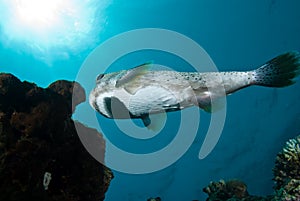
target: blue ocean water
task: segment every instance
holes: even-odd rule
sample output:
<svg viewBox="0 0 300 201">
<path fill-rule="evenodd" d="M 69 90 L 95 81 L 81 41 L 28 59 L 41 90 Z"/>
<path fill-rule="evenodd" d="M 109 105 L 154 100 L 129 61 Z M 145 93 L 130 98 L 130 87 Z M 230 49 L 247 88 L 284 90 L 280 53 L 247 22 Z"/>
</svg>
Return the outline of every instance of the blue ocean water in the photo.
<svg viewBox="0 0 300 201">
<path fill-rule="evenodd" d="M 50 34 L 42 40 L 52 41 L 50 45 L 37 44 L 28 48 L 28 37 L 25 42 L 15 36 L 12 28 L 9 33 L 1 20 L 0 71 L 12 73 L 21 79 L 31 81 L 43 87 L 58 79 L 75 80 L 84 61 L 92 50 L 110 38 L 127 31 L 144 28 L 157 28 L 166 29 L 178 32 L 187 36 L 203 47 L 213 60 L 220 71 L 228 71 L 232 70 L 243 71 L 254 69 L 273 57 L 290 50 L 300 51 L 300 24 L 298 23 L 300 2 L 296 0 L 287 1 L 269 0 L 243 1 L 234 0 L 226 1 L 193 0 L 183 1 L 164 0 L 160 1 L 133 1 L 116 0 L 108 1 L 103 9 L 90 17 L 93 26 L 100 26 L 78 35 L 70 35 L 62 40 L 50 40 Z M 202 111 L 201 116 L 200 128 L 192 145 L 180 159 L 170 166 L 157 172 L 145 174 L 130 174 L 114 171 L 115 177 L 112 181 L 106 196 L 106 201 L 117 201 L 121 200 L 136 201 L 146 200 L 150 197 L 159 197 L 167 201 L 198 200 L 205 200 L 206 196 L 201 190 L 212 181 L 223 179 L 238 178 L 247 183 L 249 194 L 260 195 L 272 194 L 273 190 L 272 171 L 276 154 L 280 151 L 286 140 L 299 134 L 300 126 L 299 88 L 300 82 L 292 86 L 278 89 L 259 87 L 252 87 L 244 89 L 228 97 L 227 104 L 226 120 L 222 134 L 215 148 L 206 158 L 199 160 L 198 155 L 201 146 L 209 123 L 210 115 Z M 114 122 L 97 115 L 98 120 L 105 125 L 104 130 L 107 138 L 128 151 L 136 153 L 152 151 L 163 147 L 175 138 L 176 126 L 180 120 L 177 112 L 168 115 L 166 127 L 158 137 L 149 142 L 129 139 L 121 135 Z M 158 63 L 170 65 L 174 62 L 174 69 L 181 71 L 192 71 L 191 67 L 186 61 L 169 54 L 149 50 L 134 53 L 116 61 L 107 71 L 112 71 L 131 68 L 136 65 L 153 60 Z M 99 72 L 95 69 L 88 74 L 88 79 L 93 79 L 107 67 L 99 65 Z M 63 34 L 69 34 L 73 32 L 72 27 Z M 89 125 L 88 117 L 82 121 Z M 78 18 L 85 17 L 76 12 Z M 78 44 L 71 48 L 72 42 Z M 87 37 L 82 38 L 85 33 Z"/>
</svg>

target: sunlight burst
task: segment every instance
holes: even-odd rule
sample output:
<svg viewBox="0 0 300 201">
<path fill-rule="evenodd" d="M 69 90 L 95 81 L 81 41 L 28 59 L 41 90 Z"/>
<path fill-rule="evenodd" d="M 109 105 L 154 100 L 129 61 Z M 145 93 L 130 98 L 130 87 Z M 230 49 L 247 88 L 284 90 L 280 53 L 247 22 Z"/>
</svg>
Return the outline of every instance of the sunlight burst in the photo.
<svg viewBox="0 0 300 201">
<path fill-rule="evenodd" d="M 17 12 L 17 16 L 21 22 L 22 22 L 30 26 L 36 25 L 37 26 L 48 27 L 52 26 L 58 21 L 57 16 L 60 10 L 59 9 L 67 6 L 63 5 L 63 1 L 55 0 L 50 1 L 32 0 L 17 0 L 19 1 L 15 1 L 16 10 Z"/>
<path fill-rule="evenodd" d="M 102 30 L 105 23 L 104 11 L 111 0 L 105 0 L 101 1 L 95 0 L 2 0 L 0 3 L 0 39 L 3 44 L 10 47 L 25 51 L 43 59 L 48 56 L 50 51 L 54 49 L 61 52 L 60 54 L 65 56 L 71 54 L 76 54 L 86 48 L 98 42 L 99 38 L 99 32 Z"/>
</svg>

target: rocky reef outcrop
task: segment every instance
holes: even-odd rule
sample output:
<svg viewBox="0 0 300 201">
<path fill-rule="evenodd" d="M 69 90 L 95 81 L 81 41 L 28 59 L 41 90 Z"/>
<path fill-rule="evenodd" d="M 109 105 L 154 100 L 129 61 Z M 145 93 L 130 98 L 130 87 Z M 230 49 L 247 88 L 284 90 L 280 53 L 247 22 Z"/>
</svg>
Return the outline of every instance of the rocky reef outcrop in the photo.
<svg viewBox="0 0 300 201">
<path fill-rule="evenodd" d="M 227 181 L 221 180 L 217 182 L 211 182 L 208 186 L 203 189 L 204 192 L 208 194 L 209 197 L 205 200 L 210 201 L 270 201 L 274 198 L 272 196 L 266 197 L 261 197 L 249 195 L 246 184 L 243 182 L 239 180 L 235 179 L 231 180 Z"/>
<path fill-rule="evenodd" d="M 81 143 L 77 134 L 75 126 L 78 127 L 88 135 L 96 135 L 102 139 L 105 146 L 104 141 L 100 133 L 93 129 L 89 128 L 78 122 L 74 122 L 71 118 L 77 104 L 85 101 L 85 94 L 84 90 L 78 83 L 61 80 L 53 83 L 48 88 L 42 88 L 26 81 L 22 82 L 17 78 L 11 74 L 0 73 L 0 190 L 0 200 L 12 201 L 27 200 L 54 201 L 96 201 L 104 200 L 105 193 L 113 176 L 110 170 L 95 160 L 85 149 Z M 74 89 L 76 92 L 77 97 L 71 97 Z M 105 147 L 101 147 L 103 156 Z"/>
<path fill-rule="evenodd" d="M 247 191 L 247 186 L 243 182 L 236 180 L 232 180 L 225 182 L 223 179 L 218 182 L 212 182 L 202 190 L 209 195 L 208 196 L 207 201 L 300 201 L 300 135 L 287 141 L 282 151 L 278 153 L 275 162 L 275 166 L 273 170 L 274 176 L 273 180 L 275 181 L 274 191 L 274 195 L 272 195 L 265 197 L 251 196 Z"/>
</svg>

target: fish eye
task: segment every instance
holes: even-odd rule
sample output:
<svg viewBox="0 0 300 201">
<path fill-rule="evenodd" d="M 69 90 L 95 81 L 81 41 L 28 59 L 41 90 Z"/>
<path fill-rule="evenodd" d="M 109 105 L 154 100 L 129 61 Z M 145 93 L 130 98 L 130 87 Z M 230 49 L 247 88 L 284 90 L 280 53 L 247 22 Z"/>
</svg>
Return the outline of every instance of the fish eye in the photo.
<svg viewBox="0 0 300 201">
<path fill-rule="evenodd" d="M 96 79 L 97 81 L 101 80 L 104 76 L 104 74 L 99 74 Z"/>
</svg>

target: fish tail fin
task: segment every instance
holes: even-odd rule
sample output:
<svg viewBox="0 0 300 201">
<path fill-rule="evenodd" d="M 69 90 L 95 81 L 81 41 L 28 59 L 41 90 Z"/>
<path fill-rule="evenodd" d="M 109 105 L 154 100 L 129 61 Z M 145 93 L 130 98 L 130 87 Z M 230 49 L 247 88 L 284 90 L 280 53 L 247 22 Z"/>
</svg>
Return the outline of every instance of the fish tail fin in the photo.
<svg viewBox="0 0 300 201">
<path fill-rule="evenodd" d="M 269 61 L 259 68 L 253 71 L 253 80 L 252 84 L 270 87 L 283 87 L 291 85 L 295 83 L 295 78 L 299 75 L 300 65 L 300 56 L 299 52 L 294 51 L 292 52 L 288 52 L 284 54 L 278 56 Z"/>
</svg>

